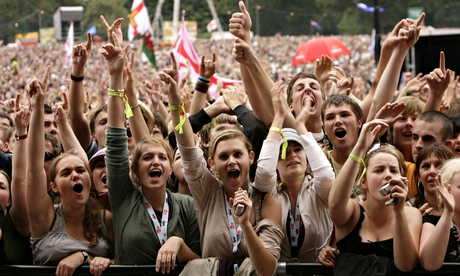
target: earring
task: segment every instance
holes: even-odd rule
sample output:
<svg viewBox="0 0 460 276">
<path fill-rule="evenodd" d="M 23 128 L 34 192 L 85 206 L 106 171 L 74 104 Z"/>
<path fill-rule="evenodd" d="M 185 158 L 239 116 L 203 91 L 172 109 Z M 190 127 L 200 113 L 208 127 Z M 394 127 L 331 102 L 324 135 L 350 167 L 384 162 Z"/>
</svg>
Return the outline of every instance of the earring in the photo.
<svg viewBox="0 0 460 276">
<path fill-rule="evenodd" d="M 423 184 L 419 181 L 417 181 L 417 188 L 418 192 L 422 197 L 424 194 L 424 189 Z"/>
</svg>

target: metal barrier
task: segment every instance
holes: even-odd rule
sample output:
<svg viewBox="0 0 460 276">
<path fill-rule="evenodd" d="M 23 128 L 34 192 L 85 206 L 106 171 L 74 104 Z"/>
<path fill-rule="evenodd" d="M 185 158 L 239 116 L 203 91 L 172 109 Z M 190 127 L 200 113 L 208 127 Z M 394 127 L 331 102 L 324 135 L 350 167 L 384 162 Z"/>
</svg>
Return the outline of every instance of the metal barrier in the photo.
<svg viewBox="0 0 460 276">
<path fill-rule="evenodd" d="M 300 275 L 304 276 L 315 275 L 333 275 L 333 269 L 317 263 L 290 263 L 280 262 L 277 269 L 278 275 Z M 131 276 L 164 275 L 155 271 L 155 266 L 151 265 L 112 265 L 106 269 L 103 273 L 104 276 Z M 55 275 L 56 270 L 56 266 L 35 266 L 9 265 L 7 266 L 0 266 L 0 276 L 6 275 L 11 276 L 11 275 L 26 276 Z M 441 275 L 445 276 L 450 275 L 460 275 L 460 263 L 444 263 L 442 267 L 438 270 L 433 272 L 428 272 L 419 266 L 407 275 Z M 89 266 L 82 266 L 77 268 L 73 275 L 76 276 L 90 276 Z M 179 275 L 183 268 L 183 266 L 179 265 L 168 275 Z"/>
</svg>

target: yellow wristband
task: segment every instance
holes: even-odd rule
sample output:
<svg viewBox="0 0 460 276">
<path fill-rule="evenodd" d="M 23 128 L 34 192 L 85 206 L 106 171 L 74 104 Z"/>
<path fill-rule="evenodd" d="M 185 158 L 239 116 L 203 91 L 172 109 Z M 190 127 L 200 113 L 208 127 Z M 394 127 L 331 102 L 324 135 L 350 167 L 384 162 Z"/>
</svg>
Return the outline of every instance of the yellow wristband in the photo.
<svg viewBox="0 0 460 276">
<path fill-rule="evenodd" d="M 283 143 L 281 153 L 281 159 L 285 159 L 286 158 L 286 154 L 288 145 L 288 142 L 283 132 L 280 128 L 276 127 L 272 127 L 268 130 L 271 131 L 278 132 L 282 138 L 283 139 Z"/>
<path fill-rule="evenodd" d="M 363 166 L 363 170 L 358 180 L 357 184 L 360 185 L 360 183 L 365 174 L 367 169 L 365 163 L 363 159 L 351 153 L 350 152 L 349 156 L 352 160 Z"/>
<path fill-rule="evenodd" d="M 186 118 L 186 114 L 183 102 L 182 104 L 176 105 L 169 105 L 169 109 L 172 111 L 180 109 L 180 122 L 175 126 L 175 130 L 177 130 L 179 134 L 183 134 L 183 126 L 185 122 Z"/>
<path fill-rule="evenodd" d="M 127 97 L 124 93 L 124 89 L 120 90 L 116 90 L 108 88 L 108 95 L 114 97 L 118 97 L 123 98 L 125 106 L 125 115 L 128 119 L 132 117 L 133 116 L 133 112 L 128 102 L 128 98 Z"/>
</svg>

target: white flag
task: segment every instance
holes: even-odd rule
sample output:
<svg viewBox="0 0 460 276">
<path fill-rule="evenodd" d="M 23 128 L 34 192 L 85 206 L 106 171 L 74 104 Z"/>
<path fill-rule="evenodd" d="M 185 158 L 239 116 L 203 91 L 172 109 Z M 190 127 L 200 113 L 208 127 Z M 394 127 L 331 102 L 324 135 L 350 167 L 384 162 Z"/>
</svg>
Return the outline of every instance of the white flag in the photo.
<svg viewBox="0 0 460 276">
<path fill-rule="evenodd" d="M 150 35 L 153 35 L 152 26 L 151 28 L 148 12 L 143 0 L 134 0 L 131 8 L 130 17 L 130 23 L 128 29 L 128 38 L 130 42 L 138 35 L 143 35 L 146 33 L 150 33 Z"/>
<path fill-rule="evenodd" d="M 66 57 L 65 55 L 64 67 L 70 68 L 73 64 L 72 58 L 72 54 L 74 42 L 74 26 L 72 21 L 71 24 L 69 28 L 68 34 L 65 45 Z"/>
<path fill-rule="evenodd" d="M 212 31 L 217 29 L 217 23 L 215 19 L 212 19 L 207 25 L 207 30 L 208 32 L 212 32 Z"/>
</svg>

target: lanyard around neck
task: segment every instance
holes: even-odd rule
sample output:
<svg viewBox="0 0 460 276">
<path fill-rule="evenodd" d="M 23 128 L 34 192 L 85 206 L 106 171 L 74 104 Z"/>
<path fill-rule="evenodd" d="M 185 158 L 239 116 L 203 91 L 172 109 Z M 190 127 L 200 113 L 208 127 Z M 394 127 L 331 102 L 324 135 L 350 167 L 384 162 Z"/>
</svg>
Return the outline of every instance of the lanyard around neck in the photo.
<svg viewBox="0 0 460 276">
<path fill-rule="evenodd" d="M 223 189 L 224 196 L 226 204 L 227 215 L 228 223 L 232 245 L 232 251 L 234 256 L 235 262 L 237 261 L 236 255 L 237 257 L 238 246 L 241 241 L 242 236 L 242 232 L 243 232 L 240 226 L 239 225 L 237 229 L 235 229 L 236 224 L 235 224 L 233 216 L 232 209 L 229 203 L 229 200 L 226 194 L 225 189 Z M 248 195 L 250 199 L 252 195 L 252 188 L 250 185 L 248 188 Z M 234 263 L 234 272 L 236 272 L 238 268 L 238 264 Z"/>
<path fill-rule="evenodd" d="M 298 242 L 300 225 L 301 217 L 300 219 L 299 202 L 299 196 L 297 196 L 296 203 L 295 214 L 294 218 L 293 218 L 291 210 L 291 205 L 290 203 L 289 212 L 289 216 L 290 220 L 289 225 L 291 240 L 290 239 L 291 247 L 296 247 L 298 246 Z"/>
<path fill-rule="evenodd" d="M 146 208 L 154 224 L 155 231 L 157 234 L 160 244 L 161 245 L 163 245 L 166 241 L 168 239 L 167 234 L 167 228 L 169 216 L 169 212 L 168 195 L 166 191 L 165 193 L 165 199 L 162 213 L 162 217 L 161 224 L 160 224 L 153 208 L 148 201 L 145 196 L 143 196 L 145 208 Z"/>
</svg>

